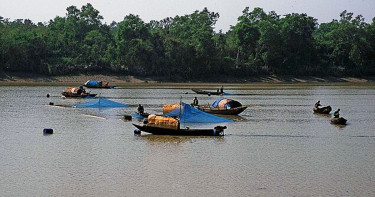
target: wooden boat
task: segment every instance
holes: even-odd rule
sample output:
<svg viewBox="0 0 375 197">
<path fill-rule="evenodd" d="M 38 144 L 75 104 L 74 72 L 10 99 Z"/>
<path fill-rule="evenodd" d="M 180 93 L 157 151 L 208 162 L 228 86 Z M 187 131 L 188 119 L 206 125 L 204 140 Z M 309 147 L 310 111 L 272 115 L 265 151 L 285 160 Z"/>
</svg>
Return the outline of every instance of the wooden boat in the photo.
<svg viewBox="0 0 375 197">
<path fill-rule="evenodd" d="M 163 127 L 153 126 L 146 124 L 145 123 L 142 127 L 141 125 L 133 124 L 136 128 L 142 131 L 156 135 L 170 135 L 191 136 L 223 136 L 224 134 L 224 129 L 228 128 L 225 126 L 217 126 L 212 129 L 193 129 L 187 128 L 183 129 L 174 127 Z"/>
<path fill-rule="evenodd" d="M 92 97 L 94 97 L 98 94 L 92 94 L 85 91 L 84 89 L 76 88 L 68 87 L 70 88 L 68 88 L 62 92 L 62 95 L 66 97 L 67 97 L 84 98 L 89 96 Z"/>
<path fill-rule="evenodd" d="M 241 106 L 228 109 L 221 109 L 208 106 L 206 106 L 200 105 L 202 106 L 198 106 L 198 109 L 203 111 L 207 113 L 215 114 L 228 115 L 237 115 L 243 112 L 247 107 L 248 106 Z"/>
<path fill-rule="evenodd" d="M 143 118 L 149 118 L 147 117 L 151 114 L 147 113 L 142 113 L 136 112 L 135 116 L 136 114 L 136 117 Z"/>
<path fill-rule="evenodd" d="M 97 88 L 108 89 L 112 89 L 116 87 L 114 86 L 97 86 L 83 85 L 84 86 L 88 88 Z"/>
<path fill-rule="evenodd" d="M 198 94 L 213 95 L 220 95 L 224 94 L 224 92 L 216 91 L 206 91 L 199 89 L 191 89 L 192 91 Z"/>
<path fill-rule="evenodd" d="M 337 118 L 332 118 L 331 121 L 332 124 L 342 125 L 346 125 L 347 120 L 345 118 L 341 117 Z"/>
<path fill-rule="evenodd" d="M 324 114 L 328 114 L 330 113 L 332 109 L 331 106 L 325 106 L 327 107 L 318 108 L 314 107 L 313 109 L 314 113 Z"/>
<path fill-rule="evenodd" d="M 90 96 L 90 97 L 94 97 L 98 94 L 85 93 L 82 93 L 78 95 L 79 94 L 74 94 L 67 92 L 62 92 L 62 95 L 66 97 L 80 98 L 84 98 Z"/>
<path fill-rule="evenodd" d="M 110 89 L 116 87 L 114 86 L 110 86 L 109 87 L 108 82 L 104 82 L 104 86 L 102 81 L 96 81 L 90 80 L 86 82 L 83 86 L 84 86 L 88 88 L 95 88 Z"/>
</svg>

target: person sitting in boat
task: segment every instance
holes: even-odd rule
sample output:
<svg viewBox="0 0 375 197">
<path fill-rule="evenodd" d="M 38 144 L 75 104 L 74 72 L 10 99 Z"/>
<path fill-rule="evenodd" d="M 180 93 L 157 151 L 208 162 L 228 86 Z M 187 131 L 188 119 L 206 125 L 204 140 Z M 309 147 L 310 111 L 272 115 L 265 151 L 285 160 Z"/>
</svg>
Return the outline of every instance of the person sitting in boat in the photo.
<svg viewBox="0 0 375 197">
<path fill-rule="evenodd" d="M 321 107 L 320 101 L 319 101 L 315 103 L 315 108 L 319 109 L 320 105 Z"/>
<path fill-rule="evenodd" d="M 77 93 L 82 95 L 86 93 L 86 92 L 82 85 L 81 84 L 79 88 L 79 92 L 77 92 Z"/>
<path fill-rule="evenodd" d="M 108 82 L 105 82 L 104 86 L 107 87 L 108 87 Z"/>
<path fill-rule="evenodd" d="M 339 109 L 335 111 L 333 115 L 334 115 L 334 118 L 339 118 L 339 113 L 340 109 Z"/>
<path fill-rule="evenodd" d="M 196 96 L 193 100 L 192 106 L 198 106 L 198 100 Z"/>
<path fill-rule="evenodd" d="M 144 107 L 140 104 L 139 103 L 137 110 L 140 115 L 143 115 L 144 113 Z"/>
</svg>

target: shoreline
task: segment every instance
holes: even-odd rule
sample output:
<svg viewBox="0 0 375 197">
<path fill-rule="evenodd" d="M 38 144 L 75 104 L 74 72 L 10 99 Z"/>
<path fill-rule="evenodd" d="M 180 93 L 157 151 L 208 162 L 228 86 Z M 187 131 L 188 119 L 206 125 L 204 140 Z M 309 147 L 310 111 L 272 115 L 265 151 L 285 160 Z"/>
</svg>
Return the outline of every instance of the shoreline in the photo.
<svg viewBox="0 0 375 197">
<path fill-rule="evenodd" d="M 129 76 L 109 74 L 80 75 L 64 76 L 47 76 L 34 74 L 20 73 L 2 73 L 0 76 L 0 86 L 78 86 L 83 84 L 88 80 L 99 80 L 109 82 L 109 85 L 118 86 L 167 86 L 171 84 L 185 86 L 198 86 L 202 85 L 209 86 L 211 85 L 216 86 L 219 84 L 244 84 L 242 85 L 251 84 L 266 84 L 270 85 L 285 84 L 320 84 L 322 85 L 330 83 L 339 84 L 370 84 L 375 83 L 375 76 L 371 77 L 365 77 L 361 78 L 355 77 L 324 77 L 306 76 L 302 77 L 286 76 L 277 76 L 273 75 L 257 77 L 251 77 L 238 79 L 228 78 L 224 80 L 217 78 L 202 81 L 198 80 L 192 81 L 184 81 L 180 82 L 166 81 L 158 79 L 146 78 L 137 78 L 133 76 Z"/>
</svg>

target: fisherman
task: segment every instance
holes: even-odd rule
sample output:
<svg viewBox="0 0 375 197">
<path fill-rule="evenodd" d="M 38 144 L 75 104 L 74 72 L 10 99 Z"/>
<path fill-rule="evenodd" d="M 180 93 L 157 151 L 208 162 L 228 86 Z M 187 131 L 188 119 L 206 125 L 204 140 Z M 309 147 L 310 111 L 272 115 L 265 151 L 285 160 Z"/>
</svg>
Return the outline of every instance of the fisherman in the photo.
<svg viewBox="0 0 375 197">
<path fill-rule="evenodd" d="M 198 100 L 196 96 L 193 100 L 192 106 L 198 106 Z"/>
<path fill-rule="evenodd" d="M 79 90 L 77 93 L 82 95 L 86 93 L 86 92 L 82 85 L 80 85 Z"/>
<path fill-rule="evenodd" d="M 317 108 L 318 110 L 319 106 L 321 106 L 320 101 L 319 99 L 319 101 L 315 103 L 315 108 Z"/>
<path fill-rule="evenodd" d="M 334 118 L 339 118 L 339 113 L 340 109 L 339 109 L 335 111 L 333 115 L 334 115 Z"/>
<path fill-rule="evenodd" d="M 142 105 L 140 104 L 139 103 L 137 110 L 140 115 L 143 115 L 144 113 L 144 109 Z"/>
<path fill-rule="evenodd" d="M 223 88 L 224 90 L 223 86 L 221 86 L 220 91 L 221 94 L 225 93 L 223 91 Z"/>
</svg>

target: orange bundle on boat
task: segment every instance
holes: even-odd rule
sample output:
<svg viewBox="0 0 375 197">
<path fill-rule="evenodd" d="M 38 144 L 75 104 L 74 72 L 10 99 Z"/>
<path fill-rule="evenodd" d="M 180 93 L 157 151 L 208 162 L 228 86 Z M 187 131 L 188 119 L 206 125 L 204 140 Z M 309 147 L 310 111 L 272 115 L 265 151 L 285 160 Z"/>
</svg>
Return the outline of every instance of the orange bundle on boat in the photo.
<svg viewBox="0 0 375 197">
<path fill-rule="evenodd" d="M 67 88 L 64 92 L 67 92 L 77 94 L 79 94 L 83 91 L 79 88 L 76 88 L 71 87 Z"/>
<path fill-rule="evenodd" d="M 166 117 L 153 115 L 149 115 L 148 120 L 148 125 L 152 126 L 165 127 L 177 127 L 178 125 L 178 120 L 174 118 L 170 117 Z"/>
<path fill-rule="evenodd" d="M 156 120 L 156 115 L 152 115 L 154 114 L 148 116 L 148 122 L 147 120 L 148 124 L 155 124 Z"/>
<path fill-rule="evenodd" d="M 163 106 L 163 114 L 167 114 L 168 113 L 174 109 L 180 106 L 178 105 L 180 104 L 166 104 L 164 105 Z"/>
</svg>

